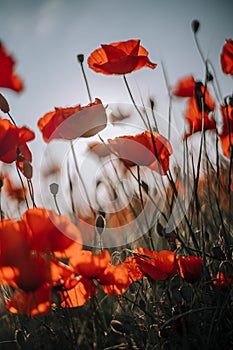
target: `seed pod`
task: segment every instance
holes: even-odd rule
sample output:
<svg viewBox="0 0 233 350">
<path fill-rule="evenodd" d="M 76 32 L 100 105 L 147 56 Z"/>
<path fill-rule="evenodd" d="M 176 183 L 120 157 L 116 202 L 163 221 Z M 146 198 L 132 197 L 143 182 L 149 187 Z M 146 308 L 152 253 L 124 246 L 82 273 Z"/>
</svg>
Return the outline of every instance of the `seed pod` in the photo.
<svg viewBox="0 0 233 350">
<path fill-rule="evenodd" d="M 9 105 L 5 97 L 0 93 L 0 110 L 5 113 L 9 113 L 10 109 Z"/>
<path fill-rule="evenodd" d="M 193 20 L 191 24 L 192 29 L 194 33 L 197 33 L 199 29 L 200 25 L 200 22 L 197 20 Z"/>
<path fill-rule="evenodd" d="M 96 219 L 95 224 L 95 228 L 99 235 L 101 235 L 103 232 L 105 228 L 106 224 L 105 218 L 101 215 L 99 215 Z"/>
<path fill-rule="evenodd" d="M 79 54 L 78 53 L 77 58 L 80 63 L 83 63 L 84 59 L 84 55 L 83 54 Z"/>
<path fill-rule="evenodd" d="M 26 160 L 24 160 L 23 163 L 23 173 L 27 179 L 31 179 L 32 178 L 33 170 L 32 165 Z"/>
<path fill-rule="evenodd" d="M 50 185 L 50 190 L 51 192 L 54 196 L 57 195 L 59 189 L 59 185 L 57 183 L 53 183 L 51 184 Z"/>
</svg>

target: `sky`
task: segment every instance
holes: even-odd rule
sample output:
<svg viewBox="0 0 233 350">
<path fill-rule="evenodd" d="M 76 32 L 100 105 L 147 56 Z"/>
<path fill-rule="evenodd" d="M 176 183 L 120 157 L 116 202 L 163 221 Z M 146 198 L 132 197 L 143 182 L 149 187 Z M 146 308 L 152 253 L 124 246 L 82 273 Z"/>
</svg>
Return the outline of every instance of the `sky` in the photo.
<svg viewBox="0 0 233 350">
<path fill-rule="evenodd" d="M 77 54 L 83 53 L 85 58 L 84 65 L 93 98 L 97 97 L 101 99 L 104 104 L 115 103 L 131 104 L 129 97 L 121 76 L 106 76 L 92 71 L 88 68 L 86 60 L 90 53 L 104 43 L 109 43 L 131 39 L 140 39 L 143 46 L 148 50 L 150 60 L 158 64 L 155 70 L 144 68 L 128 75 L 128 80 L 136 101 L 140 104 L 141 97 L 146 105 L 150 96 L 154 98 L 159 113 L 166 117 L 168 110 L 168 96 L 162 68 L 162 63 L 166 73 L 169 85 L 174 85 L 178 79 L 186 75 L 193 74 L 196 79 L 204 80 L 204 68 L 194 42 L 191 27 L 192 19 L 198 19 L 201 25 L 198 34 L 199 41 L 205 57 L 209 57 L 213 63 L 222 89 L 223 96 L 232 92 L 232 79 L 222 73 L 220 65 L 220 53 L 226 39 L 233 36 L 233 23 L 232 19 L 233 5 L 232 1 L 202 0 L 189 1 L 181 0 L 84 0 L 44 0 L 40 1 L 26 0 L 0 0 L 0 40 L 4 43 L 8 50 L 16 59 L 16 71 L 24 81 L 25 89 L 21 94 L 5 89 L 0 90 L 8 100 L 11 108 L 11 113 L 19 126 L 26 125 L 36 132 L 36 140 L 29 144 L 36 155 L 34 162 L 39 164 L 39 153 L 46 147 L 37 128 L 37 120 L 55 107 L 66 107 L 78 104 L 85 105 L 89 102 L 80 68 L 76 58 Z M 182 116 L 182 111 L 175 107 L 174 122 Z"/>
</svg>

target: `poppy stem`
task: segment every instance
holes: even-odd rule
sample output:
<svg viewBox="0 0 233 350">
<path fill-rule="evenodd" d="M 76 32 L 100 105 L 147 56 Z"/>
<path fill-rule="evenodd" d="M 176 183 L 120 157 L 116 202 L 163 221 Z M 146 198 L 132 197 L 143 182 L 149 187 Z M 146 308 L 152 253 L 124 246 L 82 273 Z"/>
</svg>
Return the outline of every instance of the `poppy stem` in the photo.
<svg viewBox="0 0 233 350">
<path fill-rule="evenodd" d="M 92 211 L 94 217 L 95 219 L 96 215 L 91 203 L 88 192 L 87 191 L 84 181 L 80 172 L 79 169 L 75 152 L 72 140 L 70 141 L 72 154 L 74 162 L 75 168 L 76 171 L 78 175 L 84 190 L 86 197 L 87 201 L 91 211 Z"/>
<path fill-rule="evenodd" d="M 24 197 L 27 208 L 29 209 L 29 205 L 26 194 L 26 190 L 24 185 L 22 177 L 18 168 L 16 164 L 16 170 L 20 180 L 22 188 L 24 193 Z"/>
<path fill-rule="evenodd" d="M 128 91 L 129 95 L 134 106 L 142 120 L 146 128 L 148 128 L 148 127 L 144 118 L 141 112 L 136 103 L 132 94 L 127 80 L 125 75 L 123 75 L 123 78 Z"/>
<path fill-rule="evenodd" d="M 85 83 L 88 95 L 90 102 L 92 102 L 92 97 L 90 91 L 89 85 L 88 82 L 84 68 L 83 64 L 84 56 L 82 55 L 77 55 L 77 58 L 80 64 L 82 73 Z"/>
<path fill-rule="evenodd" d="M 57 198 L 56 194 L 53 195 L 55 205 L 57 210 L 58 214 L 61 215 L 61 212 L 58 205 Z"/>
<path fill-rule="evenodd" d="M 163 63 L 161 62 L 162 69 L 165 82 L 166 87 L 168 92 L 168 98 L 169 96 L 168 103 L 168 139 L 170 142 L 171 132 L 171 118 L 172 102 L 172 96 L 169 87 L 168 79 L 167 76 Z"/>
<path fill-rule="evenodd" d="M 15 126 L 16 126 L 16 123 L 10 113 L 9 112 L 7 113 L 10 119 Z"/>
<path fill-rule="evenodd" d="M 142 207 L 147 228 L 149 237 L 149 240 L 151 247 L 152 250 L 155 250 L 155 248 L 152 236 L 151 231 L 150 225 L 149 225 L 145 210 L 144 205 L 142 193 L 141 182 L 140 170 L 140 166 L 138 164 L 137 167 L 137 178 L 139 190 L 139 194 Z"/>
</svg>

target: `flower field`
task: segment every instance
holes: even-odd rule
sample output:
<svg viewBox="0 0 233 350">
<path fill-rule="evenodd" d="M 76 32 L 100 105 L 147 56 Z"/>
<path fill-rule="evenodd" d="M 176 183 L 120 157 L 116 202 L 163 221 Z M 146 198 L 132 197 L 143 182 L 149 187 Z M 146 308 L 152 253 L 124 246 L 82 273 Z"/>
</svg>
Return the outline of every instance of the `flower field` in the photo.
<svg viewBox="0 0 233 350">
<path fill-rule="evenodd" d="M 233 202 L 233 98 L 232 91 L 223 97 L 211 58 L 204 58 L 198 37 L 200 22 L 193 20 L 190 31 L 203 64 L 204 77 L 201 81 L 191 74 L 181 77 L 174 86 L 167 86 L 169 101 L 168 115 L 162 117 L 157 113 L 155 101 L 151 98 L 146 101 L 136 101 L 127 77 L 142 69 L 158 69 L 159 65 L 151 60 L 149 53 L 139 40 L 122 41 L 101 45 L 86 58 L 82 53 L 76 56 L 89 101 L 88 105 L 58 106 L 38 118 L 38 131 L 47 148 L 38 171 L 29 142 L 36 142 L 36 132 L 27 125 L 19 125 L 6 98 L 9 89 L 17 94 L 24 92 L 24 84 L 17 72 L 17 62 L 7 48 L 7 43 L 0 43 L 0 288 L 0 349 L 59 349 L 63 350 L 90 349 L 140 349 L 157 350 L 216 349 L 233 350 Z M 99 74 L 122 77 L 122 87 L 129 98 L 129 108 L 125 114 L 121 106 L 104 105 L 100 96 L 93 98 L 88 76 L 89 69 Z M 223 75 L 233 79 L 233 39 L 223 38 L 222 49 L 219 53 L 219 63 Z M 183 106 L 184 112 L 180 112 L 183 122 L 178 129 L 173 120 L 172 109 L 176 103 Z M 108 134 L 108 127 L 112 130 L 119 128 L 120 134 Z M 56 164 L 49 159 L 55 155 L 61 156 Z M 80 152 L 79 141 L 85 150 Z M 64 156 L 60 149 L 67 150 Z"/>
</svg>

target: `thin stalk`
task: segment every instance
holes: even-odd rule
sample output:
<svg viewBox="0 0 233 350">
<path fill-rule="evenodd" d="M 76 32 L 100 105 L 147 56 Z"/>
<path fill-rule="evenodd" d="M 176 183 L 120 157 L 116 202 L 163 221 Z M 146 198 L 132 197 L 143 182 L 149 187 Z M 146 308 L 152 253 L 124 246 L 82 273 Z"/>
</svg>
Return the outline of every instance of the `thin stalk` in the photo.
<svg viewBox="0 0 233 350">
<path fill-rule="evenodd" d="M 140 170 L 140 166 L 138 164 L 137 166 L 137 174 L 138 180 L 139 194 L 142 207 L 142 208 L 144 215 L 146 223 L 146 224 L 148 231 L 149 239 L 151 246 L 152 249 L 155 250 L 154 243 L 152 237 L 150 225 L 149 225 L 145 210 L 144 209 L 144 205 L 142 193 L 141 184 Z"/>
<path fill-rule="evenodd" d="M 22 177 L 18 168 L 16 164 L 16 170 L 20 180 L 22 188 L 23 188 L 25 202 L 28 209 L 29 209 L 29 205 L 26 194 L 26 190 L 24 185 Z"/>
<path fill-rule="evenodd" d="M 56 194 L 53 195 L 55 205 L 57 210 L 59 214 L 60 216 L 61 214 L 61 212 L 58 205 L 57 198 Z"/>
<path fill-rule="evenodd" d="M 93 208 L 90 200 L 89 195 L 86 188 L 84 181 L 80 172 L 79 169 L 76 156 L 75 153 L 75 152 L 72 140 L 70 141 L 72 154 L 75 166 L 76 171 L 82 184 L 86 197 L 86 198 L 88 202 L 88 204 L 93 214 L 94 218 L 96 217 L 96 214 Z"/>
<path fill-rule="evenodd" d="M 82 73 L 85 83 L 88 95 L 90 102 L 92 102 L 92 97 L 90 91 L 89 85 L 88 82 L 84 68 L 83 63 L 83 59 L 80 59 L 79 56 L 80 56 L 82 55 L 78 55 L 78 61 L 79 61 L 81 68 Z"/>
<path fill-rule="evenodd" d="M 127 80 L 125 75 L 123 75 L 123 78 L 127 89 L 132 102 L 135 108 L 142 120 L 146 128 L 148 128 L 148 127 L 144 118 L 136 103 L 132 94 Z"/>
</svg>

